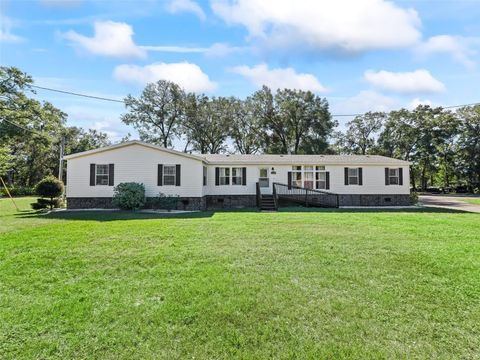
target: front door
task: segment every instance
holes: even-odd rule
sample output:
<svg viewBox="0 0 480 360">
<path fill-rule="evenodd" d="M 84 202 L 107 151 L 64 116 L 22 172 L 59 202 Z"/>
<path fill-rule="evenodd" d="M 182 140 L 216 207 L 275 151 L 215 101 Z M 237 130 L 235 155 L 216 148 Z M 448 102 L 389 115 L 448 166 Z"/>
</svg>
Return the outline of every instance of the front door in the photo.
<svg viewBox="0 0 480 360">
<path fill-rule="evenodd" d="M 267 167 L 262 167 L 260 168 L 259 169 L 259 176 L 258 180 L 260 188 L 261 193 L 271 194 L 271 186 L 269 176 L 269 168 Z"/>
</svg>

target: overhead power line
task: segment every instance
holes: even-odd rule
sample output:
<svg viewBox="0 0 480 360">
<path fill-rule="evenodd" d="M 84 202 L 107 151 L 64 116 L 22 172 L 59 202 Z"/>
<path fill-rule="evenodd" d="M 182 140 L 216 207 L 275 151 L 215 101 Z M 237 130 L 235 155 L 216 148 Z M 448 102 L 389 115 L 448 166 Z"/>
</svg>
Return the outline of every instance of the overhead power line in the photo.
<svg viewBox="0 0 480 360">
<path fill-rule="evenodd" d="M 96 96 L 85 94 L 69 91 L 67 91 L 40 86 L 34 85 L 30 85 L 33 87 L 39 89 L 55 92 L 71 95 L 94 99 L 99 100 L 120 103 L 124 103 L 124 101 L 122 100 L 103 97 Z M 480 105 L 480 102 L 474 102 L 476 103 L 462 104 L 458 105 L 440 106 L 445 109 L 459 108 L 460 107 Z M 350 117 L 361 116 L 366 113 L 354 113 L 352 114 L 332 114 L 332 117 Z"/>
<path fill-rule="evenodd" d="M 25 131 L 30 132 L 36 135 L 41 136 L 46 136 L 46 134 L 42 134 L 39 132 L 35 130 L 27 128 L 23 126 L 9 120 L 5 118 L 1 119 L 0 118 L 0 122 L 3 121 L 4 121 Z"/>
<path fill-rule="evenodd" d="M 61 93 L 71 95 L 83 97 L 88 98 L 105 101 L 121 103 L 125 102 L 122 100 L 96 96 L 68 91 L 56 89 L 40 86 L 35 85 L 31 85 L 31 87 L 44 90 Z"/>
</svg>

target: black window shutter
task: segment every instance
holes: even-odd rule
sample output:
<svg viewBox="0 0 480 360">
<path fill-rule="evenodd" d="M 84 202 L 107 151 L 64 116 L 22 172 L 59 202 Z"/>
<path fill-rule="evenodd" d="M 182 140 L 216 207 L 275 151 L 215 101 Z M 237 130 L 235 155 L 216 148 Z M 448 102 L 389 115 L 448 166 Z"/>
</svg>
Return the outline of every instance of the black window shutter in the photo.
<svg viewBox="0 0 480 360">
<path fill-rule="evenodd" d="M 385 168 L 385 185 L 390 185 L 389 182 L 389 168 Z"/>
<path fill-rule="evenodd" d="M 180 164 L 176 164 L 176 184 L 174 185 L 179 186 L 181 185 L 181 166 Z"/>
<path fill-rule="evenodd" d="M 348 176 L 348 169 L 346 166 L 344 169 L 344 183 L 345 185 L 349 185 Z"/>
<path fill-rule="evenodd" d="M 218 186 L 219 186 L 219 177 L 220 173 L 219 175 L 220 170 L 217 166 L 215 169 L 215 185 Z"/>
<path fill-rule="evenodd" d="M 292 183 L 292 172 L 288 172 L 288 189 L 291 189 Z"/>
<path fill-rule="evenodd" d="M 403 185 L 403 168 L 399 168 L 398 171 L 399 169 L 399 185 Z"/>
<path fill-rule="evenodd" d="M 248 168 L 244 167 L 242 169 L 242 185 L 246 185 L 246 179 L 247 169 Z"/>
<path fill-rule="evenodd" d="M 163 164 L 158 164 L 158 169 L 157 182 L 157 186 L 162 186 L 163 184 Z"/>
<path fill-rule="evenodd" d="M 90 186 L 95 186 L 95 175 L 96 165 L 94 164 L 90 164 Z"/>
<path fill-rule="evenodd" d="M 326 172 L 326 190 L 329 190 L 330 188 L 330 176 L 329 172 Z"/>
<path fill-rule="evenodd" d="M 358 183 L 359 185 L 363 185 L 363 170 L 362 168 L 358 168 Z"/>
<path fill-rule="evenodd" d="M 109 186 L 114 186 L 114 164 L 109 164 Z"/>
</svg>

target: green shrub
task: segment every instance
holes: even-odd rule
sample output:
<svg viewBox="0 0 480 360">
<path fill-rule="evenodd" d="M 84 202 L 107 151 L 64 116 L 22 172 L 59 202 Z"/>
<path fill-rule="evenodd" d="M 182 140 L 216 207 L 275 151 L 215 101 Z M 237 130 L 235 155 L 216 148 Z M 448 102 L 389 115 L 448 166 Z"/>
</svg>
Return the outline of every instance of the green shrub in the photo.
<svg viewBox="0 0 480 360">
<path fill-rule="evenodd" d="M 63 194 L 64 186 L 62 182 L 53 176 L 48 176 L 43 179 L 36 185 L 35 190 L 36 194 L 41 197 L 45 198 L 49 198 L 51 199 L 59 197 Z"/>
<path fill-rule="evenodd" d="M 114 189 L 114 193 L 112 201 L 113 205 L 121 209 L 128 210 L 137 210 L 144 206 L 146 201 L 145 196 L 145 188 L 143 184 L 132 182 L 127 183 L 121 183 L 117 185 Z"/>
<path fill-rule="evenodd" d="M 171 195 L 167 195 L 160 192 L 157 197 L 153 198 L 152 204 L 154 209 L 164 209 L 170 211 L 176 208 L 178 200 L 178 196 Z"/>
<path fill-rule="evenodd" d="M 38 199 L 37 202 L 33 203 L 31 203 L 31 206 L 33 210 L 39 210 L 46 209 L 49 205 L 42 202 L 38 202 L 38 200 L 42 200 L 43 199 Z"/>
<path fill-rule="evenodd" d="M 35 193 L 41 197 L 37 201 L 36 205 L 31 204 L 33 209 L 40 209 L 48 207 L 51 209 L 56 208 L 61 206 L 62 202 L 60 198 L 62 195 L 64 190 L 64 186 L 63 182 L 52 176 L 47 176 L 38 183 L 35 188 Z"/>
<path fill-rule="evenodd" d="M 418 202 L 418 193 L 414 191 L 411 191 L 410 194 L 410 204 L 412 205 L 416 205 Z"/>
<path fill-rule="evenodd" d="M 11 186 L 13 187 L 8 187 L 8 190 L 13 197 L 26 196 L 36 195 L 35 188 L 33 187 Z M 4 187 L 0 187 L 0 196 L 8 196 L 8 194 Z"/>
</svg>

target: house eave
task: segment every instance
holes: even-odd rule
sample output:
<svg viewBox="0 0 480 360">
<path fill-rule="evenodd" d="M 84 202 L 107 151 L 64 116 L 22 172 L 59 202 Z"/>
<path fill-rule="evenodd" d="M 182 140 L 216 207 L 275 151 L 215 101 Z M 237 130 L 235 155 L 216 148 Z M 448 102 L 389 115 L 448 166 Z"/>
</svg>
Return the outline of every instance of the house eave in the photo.
<svg viewBox="0 0 480 360">
<path fill-rule="evenodd" d="M 185 153 L 174 150 L 169 149 L 155 145 L 136 140 L 131 140 L 133 141 L 129 141 L 105 147 L 86 151 L 67 155 L 62 158 L 65 160 L 69 160 L 73 159 L 92 155 L 104 152 L 112 151 L 117 149 L 134 145 L 138 145 L 153 149 L 159 151 L 165 152 L 176 155 L 200 161 L 207 162 L 203 157 L 195 155 Z"/>
</svg>

